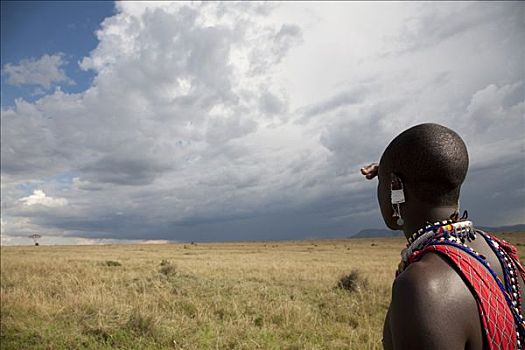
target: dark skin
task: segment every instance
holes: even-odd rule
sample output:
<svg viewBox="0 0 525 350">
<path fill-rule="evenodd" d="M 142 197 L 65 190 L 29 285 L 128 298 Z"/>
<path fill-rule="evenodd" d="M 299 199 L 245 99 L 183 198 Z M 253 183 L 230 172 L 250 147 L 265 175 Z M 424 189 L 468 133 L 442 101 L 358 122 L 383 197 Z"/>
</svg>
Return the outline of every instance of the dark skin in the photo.
<svg viewBox="0 0 525 350">
<path fill-rule="evenodd" d="M 392 300 L 385 319 L 383 334 L 383 349 L 425 349 L 429 350 L 438 349 L 484 349 L 484 341 L 481 321 L 476 302 L 471 292 L 456 271 L 439 255 L 429 252 L 419 261 L 410 265 L 394 282 L 392 289 Z M 428 222 L 442 221 L 450 218 L 451 214 L 458 210 L 457 206 L 432 206 L 417 199 L 412 192 L 409 184 L 404 184 L 406 202 L 401 205 L 401 215 L 405 222 L 402 226 L 397 225 L 390 202 L 390 187 L 392 170 L 386 165 L 382 168 L 376 163 L 361 168 L 361 173 L 370 180 L 378 176 L 378 199 L 383 219 L 388 227 L 395 230 L 402 230 L 407 238 Z M 473 249 L 485 256 L 501 280 L 503 275 L 499 261 L 484 239 L 479 238 L 471 242 L 467 242 Z M 522 279 L 519 278 L 523 301 L 525 287 Z"/>
</svg>

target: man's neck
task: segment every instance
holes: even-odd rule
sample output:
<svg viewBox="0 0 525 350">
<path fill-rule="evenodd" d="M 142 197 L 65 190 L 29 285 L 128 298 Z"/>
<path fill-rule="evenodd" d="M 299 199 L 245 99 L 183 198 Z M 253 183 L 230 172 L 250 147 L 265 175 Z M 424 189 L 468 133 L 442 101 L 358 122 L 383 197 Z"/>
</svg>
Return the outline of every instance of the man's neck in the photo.
<svg viewBox="0 0 525 350">
<path fill-rule="evenodd" d="M 403 217 L 405 223 L 403 226 L 403 230 L 404 234 L 407 239 L 415 232 L 429 223 L 434 223 L 436 222 L 450 219 L 451 216 L 459 209 L 455 206 L 428 207 L 427 205 L 422 204 L 412 208 L 407 211 L 406 217 Z"/>
</svg>

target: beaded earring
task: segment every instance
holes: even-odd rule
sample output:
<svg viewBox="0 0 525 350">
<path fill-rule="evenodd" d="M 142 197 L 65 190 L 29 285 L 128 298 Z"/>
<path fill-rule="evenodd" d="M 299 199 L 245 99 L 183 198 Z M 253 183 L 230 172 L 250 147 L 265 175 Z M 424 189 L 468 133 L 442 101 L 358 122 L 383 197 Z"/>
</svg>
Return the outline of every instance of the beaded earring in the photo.
<svg viewBox="0 0 525 350">
<path fill-rule="evenodd" d="M 400 209 L 400 204 L 405 203 L 405 198 L 403 188 L 403 184 L 401 180 L 396 175 L 392 173 L 391 176 L 391 202 L 393 210 L 393 217 L 398 219 L 396 221 L 397 225 L 401 226 L 405 223 L 401 216 Z"/>
</svg>

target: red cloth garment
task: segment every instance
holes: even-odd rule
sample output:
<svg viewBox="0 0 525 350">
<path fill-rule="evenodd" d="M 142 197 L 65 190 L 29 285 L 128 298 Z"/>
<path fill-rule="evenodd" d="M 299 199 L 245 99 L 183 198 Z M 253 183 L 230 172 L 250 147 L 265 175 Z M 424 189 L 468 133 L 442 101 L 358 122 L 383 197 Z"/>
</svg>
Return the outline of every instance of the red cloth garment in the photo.
<svg viewBox="0 0 525 350">
<path fill-rule="evenodd" d="M 492 235 L 488 235 L 487 233 L 484 233 L 490 237 L 490 238 L 498 243 L 512 259 L 514 263 L 519 271 L 522 278 L 523 279 L 525 280 L 525 269 L 521 264 L 519 260 L 518 252 L 517 248 L 513 246 L 509 243 L 506 241 L 502 239 L 500 239 Z"/>
<path fill-rule="evenodd" d="M 435 252 L 449 261 L 456 269 L 473 293 L 481 317 L 486 347 L 490 350 L 513 350 L 517 348 L 517 344 L 516 327 L 513 315 L 505 299 L 505 297 L 494 278 L 486 268 L 474 258 L 468 254 L 452 246 L 440 244 L 430 245 L 422 250 L 413 253 L 409 258 L 409 264 L 419 260 L 428 252 Z M 500 240 L 496 240 L 515 260 L 519 269 L 521 274 L 525 274 L 525 271 L 518 262 L 516 249 L 509 244 Z"/>
</svg>

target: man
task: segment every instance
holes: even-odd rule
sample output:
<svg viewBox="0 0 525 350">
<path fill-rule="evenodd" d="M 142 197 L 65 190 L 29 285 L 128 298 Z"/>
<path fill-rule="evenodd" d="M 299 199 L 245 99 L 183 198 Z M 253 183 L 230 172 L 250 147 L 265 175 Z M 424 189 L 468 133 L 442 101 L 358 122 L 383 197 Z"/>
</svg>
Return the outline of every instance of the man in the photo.
<svg viewBox="0 0 525 350">
<path fill-rule="evenodd" d="M 459 217 L 459 200 L 460 188 L 466 176 L 468 165 L 468 156 L 465 144 L 455 132 L 443 126 L 435 124 L 423 124 L 411 128 L 398 135 L 388 146 L 382 156 L 379 164 L 372 164 L 361 169 L 362 174 L 368 179 L 378 178 L 378 201 L 384 221 L 390 229 L 403 231 L 409 243 L 402 253 L 402 259 L 392 290 L 392 299 L 384 324 L 383 344 L 385 349 L 520 349 L 525 333 L 525 329 L 521 314 L 521 301 L 524 297 L 523 269 L 517 260 L 516 250 L 505 242 L 473 228 L 471 222 Z"/>
</svg>

